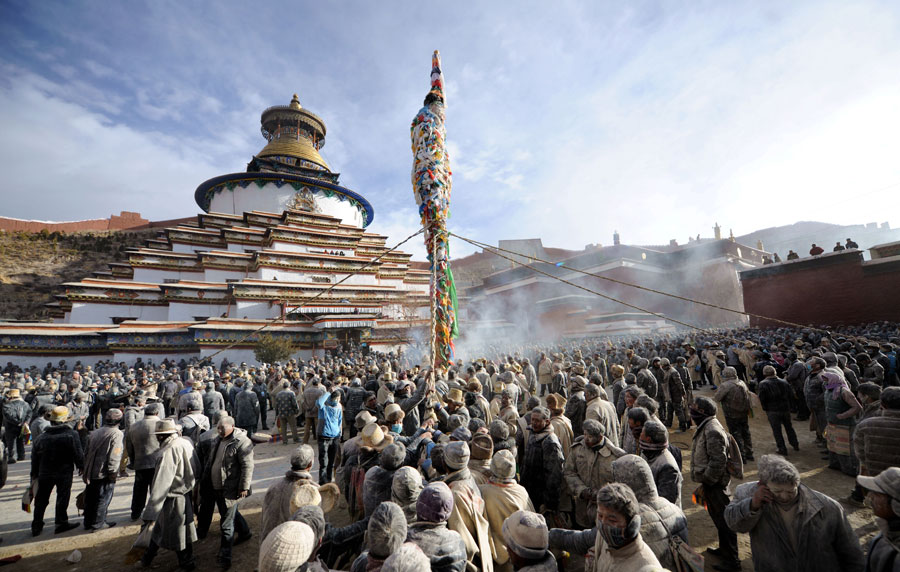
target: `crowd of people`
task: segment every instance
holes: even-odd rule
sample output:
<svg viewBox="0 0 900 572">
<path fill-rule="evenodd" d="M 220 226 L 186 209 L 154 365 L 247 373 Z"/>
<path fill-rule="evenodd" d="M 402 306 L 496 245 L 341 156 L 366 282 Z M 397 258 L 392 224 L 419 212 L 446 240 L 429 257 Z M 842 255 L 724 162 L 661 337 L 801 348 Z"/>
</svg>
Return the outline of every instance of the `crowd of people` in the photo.
<svg viewBox="0 0 900 572">
<path fill-rule="evenodd" d="M 838 240 L 832 250 L 832 252 L 841 252 L 847 250 L 859 250 L 858 244 L 850 238 L 847 238 L 845 244 L 841 244 Z M 763 264 L 772 264 L 782 261 L 776 251 L 771 258 L 766 254 L 763 255 Z M 809 254 L 814 257 L 825 253 L 824 249 L 813 242 Z M 788 261 L 800 259 L 800 255 L 791 249 L 788 253 L 786 257 Z"/>
<path fill-rule="evenodd" d="M 589 571 L 698 570 L 704 556 L 691 547 L 685 509 L 692 503 L 705 509 L 718 533 L 718 545 L 704 554 L 715 570 L 741 570 L 736 534 L 749 533 L 754 570 L 896 571 L 900 565 L 900 396 L 897 359 L 900 335 L 897 324 L 882 323 L 835 329 L 743 329 L 638 338 L 597 339 L 513 347 L 486 347 L 436 373 L 402 355 L 340 350 L 306 360 L 258 365 L 193 362 L 65 364 L 23 369 L 11 363 L 2 370 L 3 482 L 7 464 L 26 461 L 26 443 L 31 442 L 32 535 L 43 536 L 45 511 L 55 490 L 55 534 L 81 526 L 90 532 L 115 525 L 106 512 L 122 478 L 132 478 L 130 515 L 147 539 L 137 566 L 150 566 L 161 548 L 176 552 L 180 570 L 196 569 L 193 546 L 208 536 L 214 512 L 220 514 L 217 566 L 228 569 L 238 546 L 258 536 L 260 572 L 346 570 L 353 571 Z M 794 422 L 808 422 L 824 466 L 857 478 L 855 488 L 838 500 L 807 486 L 789 456 L 801 448 Z M 254 531 L 239 509 L 254 489 L 254 446 L 273 439 L 285 445 L 285 475 L 265 490 L 259 529 Z M 863 549 L 842 506 L 871 506 L 881 533 Z M 777 447 L 756 459 L 748 420 L 755 410 L 765 412 Z M 82 524 L 68 518 L 75 473 L 85 482 Z M 690 457 L 669 440 L 677 432 L 691 435 Z M 753 470 L 757 480 L 736 484 Z"/>
</svg>

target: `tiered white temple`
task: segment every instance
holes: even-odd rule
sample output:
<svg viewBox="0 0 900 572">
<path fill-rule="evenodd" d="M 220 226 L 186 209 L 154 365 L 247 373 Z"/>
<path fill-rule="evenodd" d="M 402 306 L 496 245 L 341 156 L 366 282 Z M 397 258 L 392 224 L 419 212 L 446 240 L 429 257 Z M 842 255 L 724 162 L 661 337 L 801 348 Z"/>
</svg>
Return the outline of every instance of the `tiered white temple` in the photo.
<svg viewBox="0 0 900 572">
<path fill-rule="evenodd" d="M 242 339 L 268 322 L 267 334 L 291 337 L 302 358 L 345 343 L 385 351 L 407 346 L 416 330 L 425 329 L 429 308 L 429 271 L 423 262 L 414 269 L 410 254 L 389 250 L 384 236 L 365 232 L 375 213 L 365 198 L 338 184 L 339 174 L 332 172 L 319 153 L 325 141 L 325 122 L 301 107 L 296 95 L 290 105 L 268 108 L 260 118 L 267 145 L 249 162 L 248 171 L 220 176 L 200 184 L 194 196 L 205 213 L 198 215 L 196 222 L 166 229 L 144 247 L 130 252 L 128 262 L 111 264 L 109 271 L 69 284 L 50 307 L 56 323 L 0 323 L 0 358 L 22 364 L 41 364 L 62 357 L 89 363 L 108 358 L 126 362 L 150 354 L 168 357 L 206 357 L 240 340 L 238 344 L 216 358 L 252 362 L 256 335 Z"/>
</svg>

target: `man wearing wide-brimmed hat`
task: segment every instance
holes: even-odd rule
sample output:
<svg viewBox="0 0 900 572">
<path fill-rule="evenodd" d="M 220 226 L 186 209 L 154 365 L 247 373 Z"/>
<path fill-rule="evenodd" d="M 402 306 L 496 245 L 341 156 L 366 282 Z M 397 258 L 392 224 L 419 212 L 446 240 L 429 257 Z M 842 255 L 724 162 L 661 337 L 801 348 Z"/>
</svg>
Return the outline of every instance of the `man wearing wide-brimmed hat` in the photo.
<svg viewBox="0 0 900 572">
<path fill-rule="evenodd" d="M 155 473 L 150 488 L 150 495 L 141 517 L 146 525 L 154 523 L 150 544 L 140 561 L 145 567 L 149 567 L 158 552 L 159 548 L 175 551 L 182 569 L 193 570 L 195 566 L 191 544 L 197 540 L 190 495 L 197 480 L 192 467 L 193 447 L 188 439 L 179 438 L 177 425 L 173 418 L 158 420 L 154 433 L 161 446 L 157 454 Z"/>
<path fill-rule="evenodd" d="M 364 427 L 360 433 L 360 447 L 370 449 L 379 452 L 394 442 L 391 435 L 387 434 L 375 423 L 369 423 Z"/>
<path fill-rule="evenodd" d="M 65 423 L 69 420 L 69 409 L 63 406 L 58 406 L 51 411 L 50 425 L 34 444 L 32 450 L 31 482 L 37 481 L 37 488 L 34 501 L 34 516 L 32 524 L 32 535 L 37 536 L 42 532 L 44 524 L 43 517 L 49 501 L 50 494 L 55 486 L 57 492 L 56 507 L 56 526 L 55 533 L 60 533 L 76 528 L 77 524 L 68 521 L 67 510 L 70 497 L 74 468 L 83 469 L 83 453 L 80 440 L 74 430 Z"/>
</svg>

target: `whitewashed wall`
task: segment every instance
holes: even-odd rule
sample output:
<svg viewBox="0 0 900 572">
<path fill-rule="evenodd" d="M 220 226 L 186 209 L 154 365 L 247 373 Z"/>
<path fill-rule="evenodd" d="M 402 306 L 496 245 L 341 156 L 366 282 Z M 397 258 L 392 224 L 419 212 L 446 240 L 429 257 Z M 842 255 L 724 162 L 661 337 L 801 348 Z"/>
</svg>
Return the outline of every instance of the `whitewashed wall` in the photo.
<svg viewBox="0 0 900 572">
<path fill-rule="evenodd" d="M 262 248 L 258 246 L 239 243 L 228 243 L 227 251 L 232 252 L 242 253 L 256 251 Z"/>
<path fill-rule="evenodd" d="M 125 317 L 149 321 L 167 321 L 168 311 L 167 306 L 151 306 L 120 304 L 113 304 L 73 302 L 69 322 L 75 324 L 112 324 L 111 317 Z"/>
<path fill-rule="evenodd" d="M 244 212 L 257 211 L 280 213 L 286 209 L 293 199 L 295 191 L 291 185 L 283 185 L 280 189 L 273 183 L 268 183 L 261 188 L 254 184 L 250 184 L 246 188 L 236 187 L 232 190 L 223 189 L 214 196 L 210 204 L 210 212 L 217 212 L 233 214 L 240 214 Z M 339 218 L 343 224 L 351 225 L 362 228 L 363 224 L 361 212 L 347 200 L 342 201 L 335 197 L 326 197 L 320 193 L 315 193 L 316 201 L 322 213 Z"/>
<path fill-rule="evenodd" d="M 221 364 L 222 360 L 227 358 L 230 362 L 238 364 L 245 362 L 249 365 L 258 365 L 252 349 L 242 349 L 232 348 L 216 355 L 213 359 L 213 364 L 217 367 Z M 290 357 L 297 359 L 309 360 L 313 355 L 313 350 L 299 350 Z M 217 352 L 218 348 L 201 349 L 200 356 L 201 360 Z M 317 352 L 320 357 L 325 356 L 321 349 Z"/>
<path fill-rule="evenodd" d="M 183 272 L 175 270 L 162 269 L 138 267 L 134 267 L 133 281 L 140 282 L 159 284 L 163 283 L 166 279 L 181 280 L 203 280 L 204 272 Z"/>
<path fill-rule="evenodd" d="M 175 353 L 165 354 L 161 353 L 121 352 L 116 352 L 113 359 L 117 362 L 124 362 L 129 365 L 134 363 L 139 356 L 146 363 L 148 359 L 152 359 L 153 363 L 158 364 L 167 358 L 177 360 L 183 359 L 188 360 L 200 356 L 200 351 L 193 352 Z"/>
<path fill-rule="evenodd" d="M 229 279 L 241 280 L 247 276 L 247 272 L 232 270 L 210 269 L 208 267 L 204 272 L 202 280 L 206 282 L 224 283 Z"/>
<path fill-rule="evenodd" d="M 185 244 L 179 243 L 172 243 L 172 252 L 179 253 L 193 253 L 213 250 L 216 248 L 206 245 Z"/>
<path fill-rule="evenodd" d="M 98 362 L 113 358 L 113 354 L 85 355 L 81 356 L 77 355 L 68 355 L 64 356 L 56 355 L 39 355 L 29 354 L 25 355 L 9 354 L 0 354 L 0 364 L 6 365 L 8 361 L 25 369 L 34 366 L 42 369 L 50 361 L 55 367 L 60 360 L 64 359 L 70 368 L 78 361 L 85 365 L 95 366 Z"/>
<path fill-rule="evenodd" d="M 219 317 L 227 311 L 228 306 L 224 304 L 221 305 L 217 304 L 213 305 L 172 302 L 169 304 L 168 317 L 168 321 L 193 321 L 195 316 Z"/>
<path fill-rule="evenodd" d="M 230 313 L 230 317 L 235 318 L 264 319 L 278 318 L 281 314 L 281 304 L 275 303 L 270 305 L 268 301 L 238 301 Z"/>
</svg>

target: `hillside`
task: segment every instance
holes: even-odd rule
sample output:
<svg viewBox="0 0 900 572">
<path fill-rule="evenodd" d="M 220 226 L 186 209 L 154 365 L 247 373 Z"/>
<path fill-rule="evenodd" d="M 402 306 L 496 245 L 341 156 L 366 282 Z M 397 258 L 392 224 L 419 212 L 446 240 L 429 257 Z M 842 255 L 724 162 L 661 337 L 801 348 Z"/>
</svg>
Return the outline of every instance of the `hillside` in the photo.
<svg viewBox="0 0 900 572">
<path fill-rule="evenodd" d="M 146 230 L 133 232 L 52 233 L 0 232 L 0 320 L 48 320 L 44 304 L 52 302 L 62 283 L 89 277 L 96 271 L 107 271 L 107 263 L 124 260 L 126 249 L 142 246 L 146 240 L 155 237 L 157 230 Z"/>
<path fill-rule="evenodd" d="M 755 247 L 758 240 L 763 241 L 765 251 L 778 253 L 782 258 L 786 257 L 788 250 L 793 250 L 802 256 L 806 256 L 813 242 L 830 252 L 837 242 L 844 243 L 846 238 L 852 238 L 864 250 L 876 245 L 900 240 L 900 230 L 891 228 L 886 224 L 879 226 L 874 223 L 853 225 L 839 225 L 810 221 L 801 221 L 790 225 L 763 229 L 735 238 L 740 243 Z"/>
</svg>

